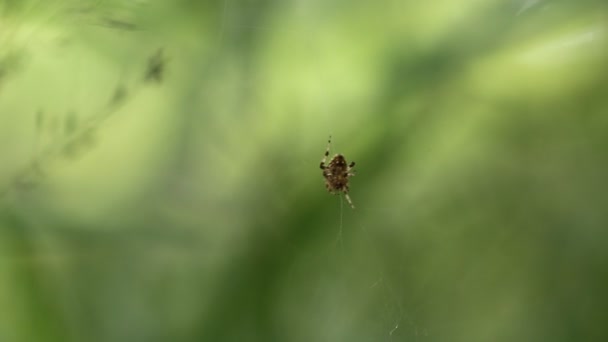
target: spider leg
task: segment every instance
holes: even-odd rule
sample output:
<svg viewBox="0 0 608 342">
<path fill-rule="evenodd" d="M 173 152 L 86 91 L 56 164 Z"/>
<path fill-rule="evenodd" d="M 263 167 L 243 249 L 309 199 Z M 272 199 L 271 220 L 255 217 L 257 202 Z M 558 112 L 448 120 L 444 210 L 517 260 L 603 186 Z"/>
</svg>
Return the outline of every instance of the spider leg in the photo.
<svg viewBox="0 0 608 342">
<path fill-rule="evenodd" d="M 351 162 L 347 169 L 345 176 L 355 176 L 356 173 L 354 169 L 353 171 L 353 168 L 355 164 L 355 162 Z"/>
<path fill-rule="evenodd" d="M 354 176 L 356 173 L 356 171 L 352 169 L 349 168 L 342 174 L 346 177 L 350 176 Z"/>
<path fill-rule="evenodd" d="M 330 135 L 328 140 L 328 144 L 325 152 L 324 155 L 320 164 L 320 168 L 323 169 L 327 168 L 326 167 L 325 164 L 329 155 L 331 140 L 331 135 Z"/>
<path fill-rule="evenodd" d="M 354 208 L 355 210 L 355 207 L 352 202 L 347 192 L 345 190 L 344 195 L 347 201 L 353 210 Z"/>
</svg>

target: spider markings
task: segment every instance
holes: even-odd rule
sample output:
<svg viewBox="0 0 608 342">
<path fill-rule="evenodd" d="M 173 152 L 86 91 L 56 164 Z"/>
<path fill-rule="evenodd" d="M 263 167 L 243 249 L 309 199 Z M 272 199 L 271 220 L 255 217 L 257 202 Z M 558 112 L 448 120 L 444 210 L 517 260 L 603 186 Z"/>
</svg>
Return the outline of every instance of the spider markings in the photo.
<svg viewBox="0 0 608 342">
<path fill-rule="evenodd" d="M 349 190 L 348 182 L 350 177 L 355 175 L 353 168 L 355 166 L 355 162 L 348 163 L 342 154 L 336 154 L 326 166 L 326 162 L 329 155 L 331 140 L 331 135 L 328 140 L 328 144 L 323 158 L 320 164 L 320 167 L 323 171 L 323 177 L 325 178 L 326 188 L 330 193 L 335 194 L 342 191 L 351 208 L 355 208 L 348 194 Z"/>
</svg>

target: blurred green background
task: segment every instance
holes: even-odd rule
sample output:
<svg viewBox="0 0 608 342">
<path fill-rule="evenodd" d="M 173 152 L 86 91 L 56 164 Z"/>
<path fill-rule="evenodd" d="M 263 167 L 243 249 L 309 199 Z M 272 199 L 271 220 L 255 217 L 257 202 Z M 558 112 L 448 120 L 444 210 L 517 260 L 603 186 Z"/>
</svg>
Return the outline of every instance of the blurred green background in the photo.
<svg viewBox="0 0 608 342">
<path fill-rule="evenodd" d="M 0 1 L 0 341 L 607 341 L 608 329 L 608 4 L 604 1 L 545 0 L 463 1 L 181 0 Z M 325 190 L 319 166 L 330 133 L 333 137 L 332 151 L 357 162 L 350 195 L 357 209 Z"/>
</svg>

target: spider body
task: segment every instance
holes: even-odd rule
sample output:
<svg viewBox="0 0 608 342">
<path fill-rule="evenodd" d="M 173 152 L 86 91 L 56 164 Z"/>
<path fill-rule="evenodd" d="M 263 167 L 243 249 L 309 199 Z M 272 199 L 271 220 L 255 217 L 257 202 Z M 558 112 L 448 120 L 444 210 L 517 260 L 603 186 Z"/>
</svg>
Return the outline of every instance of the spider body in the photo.
<svg viewBox="0 0 608 342">
<path fill-rule="evenodd" d="M 326 189 L 332 194 L 343 192 L 350 206 L 354 209 L 354 206 L 348 194 L 349 190 L 349 178 L 355 175 L 353 169 L 355 162 L 348 164 L 344 156 L 340 154 L 337 154 L 326 164 L 330 149 L 331 141 L 331 135 L 328 141 L 328 145 L 323 158 L 320 164 L 320 168 L 323 170 L 323 176 L 325 179 Z"/>
</svg>

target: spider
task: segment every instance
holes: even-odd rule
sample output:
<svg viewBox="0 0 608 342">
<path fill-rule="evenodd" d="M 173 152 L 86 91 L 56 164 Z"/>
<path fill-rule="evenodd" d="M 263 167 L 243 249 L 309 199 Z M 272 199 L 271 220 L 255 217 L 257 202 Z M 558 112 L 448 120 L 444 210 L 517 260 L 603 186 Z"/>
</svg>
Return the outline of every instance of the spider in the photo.
<svg viewBox="0 0 608 342">
<path fill-rule="evenodd" d="M 336 154 L 326 166 L 326 161 L 329 155 L 331 140 L 331 136 L 329 136 L 327 148 L 320 164 L 320 167 L 323 171 L 323 176 L 325 179 L 326 188 L 332 195 L 342 191 L 351 208 L 355 208 L 348 194 L 349 190 L 348 182 L 350 177 L 355 175 L 353 168 L 355 166 L 355 162 L 348 163 L 342 154 Z"/>
</svg>

